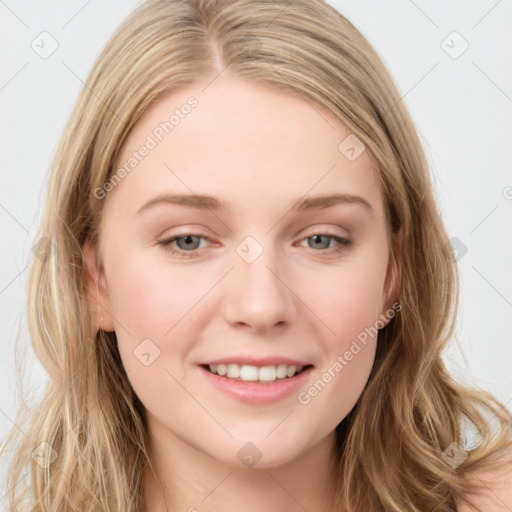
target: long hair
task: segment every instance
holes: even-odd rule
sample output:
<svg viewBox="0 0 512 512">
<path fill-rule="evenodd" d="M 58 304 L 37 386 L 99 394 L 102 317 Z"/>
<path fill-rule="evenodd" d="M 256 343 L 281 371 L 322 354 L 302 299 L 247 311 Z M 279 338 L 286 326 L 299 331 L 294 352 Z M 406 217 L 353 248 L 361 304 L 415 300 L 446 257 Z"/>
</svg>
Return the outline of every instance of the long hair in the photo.
<svg viewBox="0 0 512 512">
<path fill-rule="evenodd" d="M 402 234 L 402 278 L 398 293 L 401 311 L 379 333 L 374 366 L 358 403 L 336 429 L 337 445 L 331 484 L 333 510 L 362 511 L 456 511 L 456 504 L 478 491 L 470 475 L 498 464 L 512 444 L 512 415 L 489 393 L 457 384 L 444 366 L 441 355 L 454 330 L 459 294 L 457 266 L 432 190 L 428 165 L 415 127 L 398 90 L 379 56 L 357 28 L 334 8 L 320 0 L 149 0 L 138 7 L 117 29 L 95 63 L 66 126 L 51 167 L 46 200 L 37 239 L 47 249 L 45 255 L 31 258 L 27 295 L 27 316 L 30 336 L 35 353 L 50 377 L 42 401 L 30 412 L 20 440 L 14 427 L 8 440 L 17 444 L 8 475 L 9 501 L 13 510 L 44 512 L 140 511 L 144 500 L 141 475 L 149 459 L 144 408 L 131 387 L 118 352 L 115 333 L 95 329 L 90 313 L 85 283 L 83 244 L 89 240 L 95 246 L 104 202 L 95 194 L 114 174 L 120 149 L 133 127 L 151 104 L 167 93 L 222 73 L 293 93 L 332 112 L 365 146 L 377 166 L 384 197 L 390 235 Z M 481 436 L 481 444 L 467 451 L 467 458 L 455 467 L 446 449 L 461 446 L 461 417 L 471 420 Z M 496 432 L 490 430 L 489 415 L 500 423 Z"/>
</svg>

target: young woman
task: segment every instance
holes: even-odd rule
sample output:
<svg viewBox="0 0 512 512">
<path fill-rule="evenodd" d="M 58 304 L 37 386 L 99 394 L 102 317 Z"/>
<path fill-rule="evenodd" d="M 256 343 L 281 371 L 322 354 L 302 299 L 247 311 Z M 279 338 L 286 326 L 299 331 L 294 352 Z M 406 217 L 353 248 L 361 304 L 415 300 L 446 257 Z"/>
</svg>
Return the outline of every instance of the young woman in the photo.
<svg viewBox="0 0 512 512">
<path fill-rule="evenodd" d="M 26 426 L 8 480 L 12 510 L 43 511 L 338 511 L 436 511 L 511 510 L 512 416 L 491 395 L 456 384 L 440 357 L 453 332 L 458 298 L 457 265 L 432 193 L 427 162 L 410 117 L 387 70 L 363 35 L 337 11 L 320 0 L 179 0 L 150 0 L 139 7 L 118 29 L 96 62 L 70 119 L 55 157 L 39 238 L 49 251 L 32 261 L 28 305 L 29 325 L 34 347 L 51 380 L 45 398 Z M 29 466 L 27 485 L 17 485 Z"/>
</svg>

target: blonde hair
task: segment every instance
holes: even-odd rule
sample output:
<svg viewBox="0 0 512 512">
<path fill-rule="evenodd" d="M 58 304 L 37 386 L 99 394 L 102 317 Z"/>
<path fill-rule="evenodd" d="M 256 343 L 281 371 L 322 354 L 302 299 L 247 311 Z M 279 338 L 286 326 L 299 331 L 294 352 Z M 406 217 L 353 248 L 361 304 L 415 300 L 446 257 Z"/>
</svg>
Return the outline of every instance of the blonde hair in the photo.
<svg viewBox="0 0 512 512">
<path fill-rule="evenodd" d="M 201 80 L 212 79 L 220 72 L 297 94 L 328 109 L 360 139 L 376 163 L 387 207 L 389 233 L 402 238 L 402 280 L 397 294 L 402 309 L 379 334 L 374 368 L 358 403 L 336 429 L 338 446 L 331 483 L 333 510 L 362 511 L 456 511 L 456 505 L 477 492 L 471 474 L 497 464 L 512 445 L 512 415 L 487 392 L 469 389 L 453 381 L 440 356 L 453 333 L 458 303 L 458 267 L 432 193 L 428 165 L 413 122 L 388 71 L 365 37 L 340 13 L 321 0 L 151 0 L 138 7 L 115 32 L 97 60 L 80 95 L 54 157 L 43 218 L 37 237 L 55 246 L 55 254 L 31 260 L 27 309 L 29 330 L 34 351 L 51 378 L 42 402 L 31 413 L 8 474 L 9 499 L 13 510 L 65 512 L 76 511 L 141 511 L 144 500 L 141 475 L 148 460 L 144 408 L 132 389 L 119 356 L 115 334 L 94 329 L 88 305 L 82 247 L 86 241 L 98 244 L 98 229 L 104 202 L 93 194 L 112 177 L 122 145 L 148 106 L 165 94 Z M 460 442 L 460 417 L 468 417 L 476 426 L 484 439 L 457 468 L 451 467 L 441 455 L 452 442 Z M 482 409 L 498 418 L 499 430 L 493 435 Z M 37 446 L 46 456 L 45 463 L 39 463 L 30 455 Z M 30 470 L 28 482 L 18 485 L 25 470 Z M 17 439 L 18 430 L 14 427 L 7 442 Z"/>
</svg>

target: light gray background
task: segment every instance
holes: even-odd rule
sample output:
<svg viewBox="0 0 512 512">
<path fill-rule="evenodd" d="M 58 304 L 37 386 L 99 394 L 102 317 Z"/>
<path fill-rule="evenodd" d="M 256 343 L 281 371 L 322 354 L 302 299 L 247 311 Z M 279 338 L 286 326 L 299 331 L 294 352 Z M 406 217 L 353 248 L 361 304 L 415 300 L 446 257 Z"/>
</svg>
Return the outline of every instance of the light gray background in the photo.
<svg viewBox="0 0 512 512">
<path fill-rule="evenodd" d="M 459 260 L 461 279 L 461 306 L 456 339 L 444 357 L 459 380 L 491 391 L 512 410 L 512 266 L 512 171 L 512 67 L 511 0 L 450 1 L 438 0 L 333 0 L 329 2 L 352 21 L 372 43 L 394 77 L 418 129 L 434 175 L 434 185 L 449 234 L 468 250 Z M 54 1 L 0 0 L 0 231 L 1 235 L 0 294 L 0 440 L 11 425 L 19 402 L 15 370 L 15 348 L 27 368 L 23 383 L 29 399 L 36 400 L 47 377 L 30 349 L 24 307 L 28 257 L 32 247 L 51 158 L 73 104 L 94 61 L 117 25 L 140 2 L 132 0 L 92 0 Z M 45 30 L 59 43 L 56 51 L 44 60 L 32 49 L 31 44 L 50 49 L 48 36 L 39 35 Z M 459 57 L 466 40 L 469 47 Z M 0 490 L 0 506 L 4 495 Z"/>
</svg>

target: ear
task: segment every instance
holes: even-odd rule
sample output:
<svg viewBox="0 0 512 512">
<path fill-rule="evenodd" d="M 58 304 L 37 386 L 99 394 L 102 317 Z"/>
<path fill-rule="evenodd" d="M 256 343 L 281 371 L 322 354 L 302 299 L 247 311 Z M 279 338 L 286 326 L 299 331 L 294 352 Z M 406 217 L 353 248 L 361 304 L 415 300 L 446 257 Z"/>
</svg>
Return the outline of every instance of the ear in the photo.
<svg viewBox="0 0 512 512">
<path fill-rule="evenodd" d="M 391 248 L 387 271 L 384 288 L 385 297 L 383 314 L 390 309 L 398 300 L 399 291 L 402 279 L 402 255 L 403 233 L 403 228 L 397 233 L 392 235 L 392 239 Z"/>
<path fill-rule="evenodd" d="M 99 260 L 96 248 L 91 245 L 88 239 L 83 246 L 84 285 L 90 314 L 92 323 L 98 330 L 111 331 L 115 330 L 114 322 L 110 314 L 111 308 L 107 287 L 103 271 L 99 267 Z"/>
</svg>

